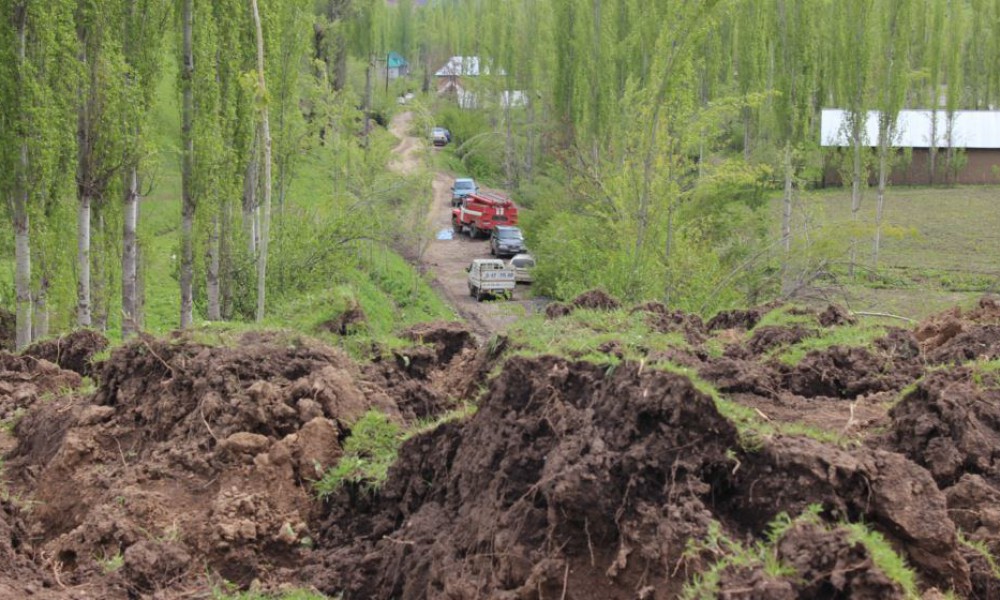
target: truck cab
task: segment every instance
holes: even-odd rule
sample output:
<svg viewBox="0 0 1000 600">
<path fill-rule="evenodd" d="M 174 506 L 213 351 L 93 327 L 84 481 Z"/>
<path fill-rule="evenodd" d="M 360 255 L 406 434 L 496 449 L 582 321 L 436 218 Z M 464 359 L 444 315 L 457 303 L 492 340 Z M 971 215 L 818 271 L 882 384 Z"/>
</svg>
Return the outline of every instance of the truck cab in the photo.
<svg viewBox="0 0 1000 600">
<path fill-rule="evenodd" d="M 505 297 L 508 299 L 512 298 L 515 285 L 515 272 L 501 260 L 495 259 L 474 259 L 466 269 L 468 273 L 468 286 L 470 295 L 478 301 L 489 295 Z"/>
<path fill-rule="evenodd" d="M 478 191 L 478 187 L 473 179 L 469 178 L 457 178 L 454 183 L 451 189 L 452 195 L 451 205 L 458 208 L 461 204 L 463 199 L 469 195 Z"/>
</svg>

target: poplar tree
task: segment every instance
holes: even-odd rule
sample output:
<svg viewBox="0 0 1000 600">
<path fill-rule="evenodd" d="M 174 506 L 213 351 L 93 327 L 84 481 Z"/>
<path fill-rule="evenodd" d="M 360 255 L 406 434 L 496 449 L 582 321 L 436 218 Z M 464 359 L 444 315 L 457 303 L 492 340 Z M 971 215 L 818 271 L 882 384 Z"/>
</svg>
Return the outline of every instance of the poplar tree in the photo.
<svg viewBox="0 0 1000 600">
<path fill-rule="evenodd" d="M 22 349 L 32 342 L 32 275 L 31 246 L 32 216 L 46 197 L 55 202 L 68 179 L 65 170 L 59 169 L 63 155 L 73 146 L 70 119 L 75 77 L 74 55 L 73 2 L 66 0 L 35 2 L 27 0 L 0 0 L 0 9 L 8 18 L 0 29 L 0 166 L 0 190 L 7 202 L 15 237 L 15 266 L 16 348 Z"/>
<path fill-rule="evenodd" d="M 893 141 L 896 136 L 898 116 L 904 105 L 909 77 L 909 54 L 912 0 L 896 0 L 882 5 L 879 14 L 878 42 L 881 47 L 878 60 L 874 62 L 875 72 L 873 76 L 876 86 L 876 106 L 878 110 L 878 183 L 873 251 L 873 267 L 878 267 L 887 182 L 892 161 Z"/>
</svg>

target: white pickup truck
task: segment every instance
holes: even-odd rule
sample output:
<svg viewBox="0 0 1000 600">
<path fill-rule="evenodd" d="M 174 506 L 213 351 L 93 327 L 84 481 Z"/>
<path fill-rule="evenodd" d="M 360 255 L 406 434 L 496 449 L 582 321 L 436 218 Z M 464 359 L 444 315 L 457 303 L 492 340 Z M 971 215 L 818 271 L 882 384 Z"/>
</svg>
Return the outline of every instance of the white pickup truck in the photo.
<svg viewBox="0 0 1000 600">
<path fill-rule="evenodd" d="M 486 295 L 503 296 L 509 299 L 512 297 L 515 286 L 515 272 L 501 260 L 493 259 L 474 259 L 467 269 L 468 275 L 468 284 L 470 295 L 480 302 Z"/>
</svg>

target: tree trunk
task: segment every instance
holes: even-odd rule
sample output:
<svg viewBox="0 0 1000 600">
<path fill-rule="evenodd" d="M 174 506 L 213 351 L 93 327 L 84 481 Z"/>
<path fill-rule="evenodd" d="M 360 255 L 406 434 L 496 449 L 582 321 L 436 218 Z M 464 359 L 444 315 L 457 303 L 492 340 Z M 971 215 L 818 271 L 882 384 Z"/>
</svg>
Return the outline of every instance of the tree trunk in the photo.
<svg viewBox="0 0 1000 600">
<path fill-rule="evenodd" d="M 91 210 L 92 200 L 85 190 L 80 196 L 78 205 L 77 234 L 77 268 L 78 272 L 77 291 L 77 324 L 81 327 L 88 327 L 92 326 L 91 301 Z"/>
<path fill-rule="evenodd" d="M 931 112 L 931 142 L 928 149 L 929 181 L 930 185 L 934 185 L 936 177 L 937 165 L 937 153 L 938 135 L 937 116 L 938 112 L 936 108 L 937 97 L 934 98 L 935 106 Z"/>
<path fill-rule="evenodd" d="M 259 131 L 255 131 L 251 147 L 250 156 L 244 178 L 243 205 L 242 203 L 244 232 L 247 240 L 248 250 L 251 256 L 255 256 L 257 252 L 257 239 L 256 216 L 258 200 L 257 195 L 259 180 Z"/>
<path fill-rule="evenodd" d="M 22 350 L 32 342 L 32 310 L 31 277 L 30 222 L 27 207 L 27 190 L 23 187 L 27 184 L 21 175 L 19 183 L 20 189 L 16 190 L 13 205 L 13 222 L 15 237 L 15 263 L 16 315 L 16 350 Z M 27 167 L 27 148 L 23 145 L 22 150 L 21 166 L 24 171 Z"/>
<path fill-rule="evenodd" d="M 852 146 L 853 152 L 851 217 L 853 223 L 857 224 L 860 216 L 862 176 L 863 167 L 862 158 L 862 148 L 865 114 L 853 116 L 852 131 Z M 851 235 L 850 254 L 849 274 L 852 278 L 855 273 L 857 246 L 856 232 L 852 231 Z"/>
<path fill-rule="evenodd" d="M 28 186 L 29 153 L 27 135 L 22 133 L 20 152 L 19 171 L 16 175 L 12 203 L 12 218 L 15 237 L 15 273 L 16 325 L 15 350 L 23 350 L 32 342 L 31 261 L 30 238 L 30 222 L 28 210 L 29 193 Z M 26 46 L 27 6 L 21 10 L 21 19 L 17 22 L 19 84 L 24 85 L 20 79 L 24 77 Z"/>
<path fill-rule="evenodd" d="M 47 294 L 49 286 L 49 278 L 42 276 L 38 289 L 33 298 L 33 309 L 34 313 L 33 326 L 33 340 L 41 339 L 48 336 L 49 330 L 49 323 L 47 301 Z"/>
<path fill-rule="evenodd" d="M 880 146 L 879 151 L 879 169 L 878 188 L 876 202 L 876 209 L 875 228 L 873 252 L 873 268 L 878 269 L 881 238 L 881 229 L 883 217 L 885 192 L 887 183 L 888 167 L 888 141 L 884 141 Z"/>
<path fill-rule="evenodd" d="M 369 138 L 371 126 L 371 122 L 370 115 L 371 111 L 372 89 L 372 73 L 374 58 L 370 55 L 368 64 L 366 68 L 365 75 L 364 120 L 364 146 L 365 150 L 369 150 Z"/>
<path fill-rule="evenodd" d="M 784 154 L 784 186 L 782 220 L 781 226 L 782 238 L 782 245 L 784 252 L 781 269 L 782 273 L 782 292 L 788 292 L 789 263 L 791 256 L 791 226 L 794 186 L 794 169 L 791 145 L 786 143 Z"/>
<path fill-rule="evenodd" d="M 213 217 L 209 236 L 206 260 L 207 264 L 206 277 L 207 311 L 207 317 L 209 321 L 221 321 L 220 294 L 220 228 L 219 217 Z"/>
<path fill-rule="evenodd" d="M 138 168 L 133 165 L 126 177 L 123 214 L 122 286 L 122 339 L 127 339 L 138 332 L 137 297 L 137 231 L 139 200 L 138 177 Z"/>
<path fill-rule="evenodd" d="M 183 153 L 182 164 L 182 213 L 180 291 L 181 295 L 180 316 L 180 328 L 190 327 L 193 321 L 193 277 L 194 263 L 193 240 L 193 225 L 196 202 L 194 195 L 194 154 L 193 131 L 194 106 L 193 97 L 193 74 L 194 68 L 192 38 L 193 20 L 193 0 L 183 0 L 182 27 L 183 27 L 182 118 Z"/>
<path fill-rule="evenodd" d="M 110 303 L 109 292 L 111 288 L 110 273 L 106 259 L 107 253 L 100 251 L 104 247 L 103 243 L 107 239 L 105 218 L 103 212 L 99 211 L 96 221 L 96 231 L 95 235 L 99 242 L 99 250 L 96 254 L 92 263 L 93 275 L 91 282 L 92 316 L 93 326 L 102 332 L 107 331 L 110 311 Z"/>
<path fill-rule="evenodd" d="M 263 205 L 259 249 L 257 264 L 257 306 L 256 321 L 261 322 L 265 316 L 266 284 L 266 277 L 271 209 L 271 143 L 268 108 L 265 102 L 261 109 L 261 119 L 260 123 L 261 139 L 263 146 Z M 251 0 L 251 4 L 256 33 L 258 78 L 258 93 L 262 98 L 266 98 L 265 64 L 264 59 L 264 44 L 261 23 L 258 8 L 257 0 Z M 368 94 L 370 100 L 370 75 L 368 81 Z"/>
</svg>

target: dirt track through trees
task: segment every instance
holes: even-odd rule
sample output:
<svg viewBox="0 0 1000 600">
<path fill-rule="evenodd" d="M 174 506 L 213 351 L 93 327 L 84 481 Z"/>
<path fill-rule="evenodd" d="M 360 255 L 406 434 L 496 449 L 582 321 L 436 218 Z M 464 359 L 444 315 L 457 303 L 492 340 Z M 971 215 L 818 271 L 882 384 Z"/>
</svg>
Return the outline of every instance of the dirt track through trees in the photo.
<svg viewBox="0 0 1000 600">
<path fill-rule="evenodd" d="M 432 284 L 461 317 L 465 319 L 479 336 L 486 337 L 503 331 L 520 317 L 526 316 L 543 308 L 545 302 L 531 297 L 530 286 L 518 285 L 512 301 L 501 300 L 478 302 L 468 294 L 465 268 L 474 258 L 491 258 L 487 240 L 470 240 L 465 234 L 452 234 L 451 221 L 450 189 L 457 175 L 442 171 L 434 171 L 432 184 L 433 194 L 428 207 L 426 226 L 431 232 L 429 244 L 415 257 L 419 268 L 432 277 Z M 395 115 L 389 130 L 401 141 L 393 151 L 396 159 L 389 167 L 394 171 L 401 174 L 411 174 L 419 171 L 424 155 L 420 152 L 428 148 L 423 140 L 414 136 L 414 114 L 408 111 Z M 434 153 L 441 150 L 428 149 Z"/>
</svg>

